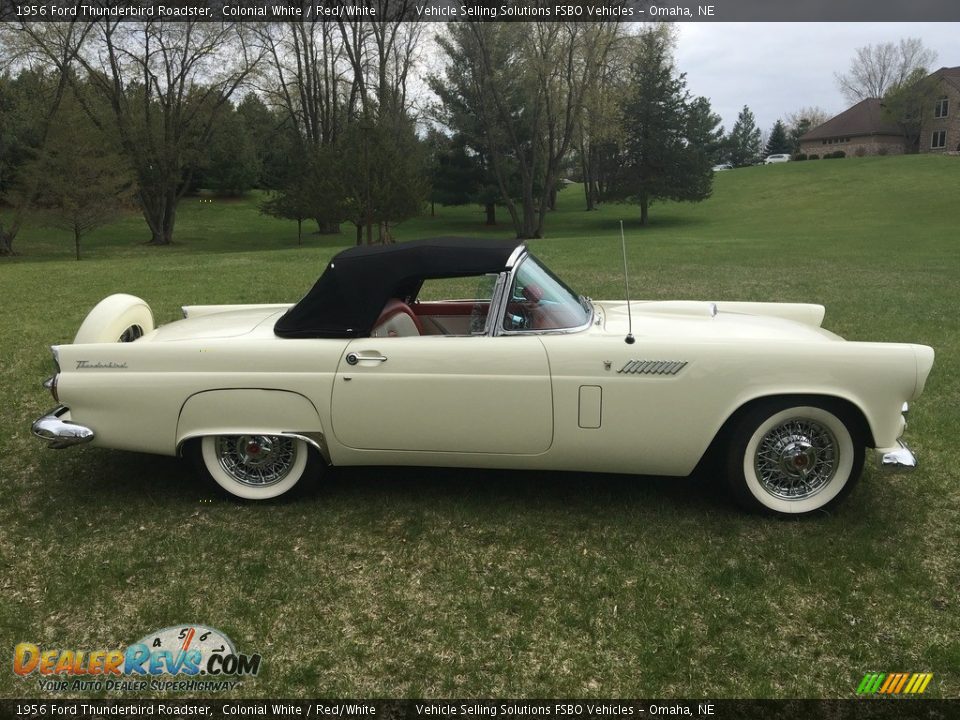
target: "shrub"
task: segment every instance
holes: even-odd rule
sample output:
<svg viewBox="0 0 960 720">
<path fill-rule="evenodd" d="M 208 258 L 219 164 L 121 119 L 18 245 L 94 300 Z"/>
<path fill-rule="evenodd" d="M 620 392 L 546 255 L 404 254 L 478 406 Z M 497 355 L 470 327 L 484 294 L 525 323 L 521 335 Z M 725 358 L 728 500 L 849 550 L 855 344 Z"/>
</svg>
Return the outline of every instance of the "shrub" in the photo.
<svg viewBox="0 0 960 720">
<path fill-rule="evenodd" d="M 878 149 L 877 154 L 881 156 L 886 156 L 888 153 L 888 148 L 885 146 L 880 146 Z"/>
<path fill-rule="evenodd" d="M 845 151 L 839 150 L 834 152 L 830 153 L 824 155 L 824 159 L 838 159 L 847 157 Z"/>
<path fill-rule="evenodd" d="M 795 161 L 800 161 L 807 160 L 807 154 L 803 153 L 797 153 L 792 156 L 792 160 Z"/>
<path fill-rule="evenodd" d="M 854 153 L 856 157 L 862 157 L 866 156 L 867 152 L 865 147 L 863 146 L 857 146 L 857 147 Z"/>
<path fill-rule="evenodd" d="M 808 157 L 809 160 L 816 160 L 820 159 L 820 156 L 817 154 L 810 154 Z"/>
</svg>

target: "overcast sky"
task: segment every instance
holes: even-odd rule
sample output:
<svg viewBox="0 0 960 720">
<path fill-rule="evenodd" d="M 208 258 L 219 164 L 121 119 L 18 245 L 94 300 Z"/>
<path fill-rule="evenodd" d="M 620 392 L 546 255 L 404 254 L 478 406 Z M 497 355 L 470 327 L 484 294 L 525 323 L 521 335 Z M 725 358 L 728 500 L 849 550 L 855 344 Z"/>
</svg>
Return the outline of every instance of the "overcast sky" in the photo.
<svg viewBox="0 0 960 720">
<path fill-rule="evenodd" d="M 676 59 L 678 70 L 687 73 L 688 87 L 693 94 L 707 96 L 729 132 L 742 106 L 747 104 L 755 114 L 758 126 L 767 134 L 776 120 L 802 107 L 819 106 L 833 115 L 848 107 L 835 85 L 834 72 L 846 70 L 857 47 L 916 36 L 939 55 L 935 68 L 960 66 L 960 23 L 679 23 L 680 33 Z"/>
</svg>

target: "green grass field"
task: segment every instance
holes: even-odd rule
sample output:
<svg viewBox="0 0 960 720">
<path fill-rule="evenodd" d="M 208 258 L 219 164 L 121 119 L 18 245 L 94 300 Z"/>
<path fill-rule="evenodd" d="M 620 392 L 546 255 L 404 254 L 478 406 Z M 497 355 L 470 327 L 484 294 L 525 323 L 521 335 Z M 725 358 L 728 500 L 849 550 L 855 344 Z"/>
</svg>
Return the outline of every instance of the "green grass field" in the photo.
<svg viewBox="0 0 960 720">
<path fill-rule="evenodd" d="M 408 469 L 342 469 L 288 499 L 262 505 L 238 504 L 214 493 L 180 460 L 95 449 L 49 452 L 30 436 L 29 423 L 53 404 L 39 383 L 51 371 L 48 344 L 69 342 L 89 308 L 110 292 L 131 292 L 150 302 L 160 323 L 178 318 L 181 304 L 293 301 L 305 292 L 332 253 L 352 243 L 351 225 L 342 236 L 306 236 L 305 248 L 296 247 L 296 227 L 258 215 L 255 199 L 183 203 L 173 248 L 146 248 L 146 226 L 136 216 L 90 236 L 82 263 L 73 261 L 70 239 L 45 229 L 27 229 L 18 238 L 19 257 L 0 262 L 4 317 L 0 327 L 0 566 L 0 649 L 10 661 L 14 644 L 26 641 L 63 649 L 116 649 L 160 627 L 198 621 L 224 630 L 245 651 L 263 653 L 263 671 L 234 696 L 465 697 L 851 697 L 864 672 L 933 672 L 928 697 L 960 697 L 960 472 L 956 458 L 960 424 L 960 245 L 960 158 L 915 156 L 795 163 L 718 173 L 713 198 L 699 205 L 655 204 L 650 228 L 638 228 L 635 207 L 611 206 L 586 214 L 579 186 L 565 190 L 547 225 L 548 238 L 530 243 L 537 254 L 578 290 L 595 298 L 622 296 L 617 220 L 626 221 L 634 297 L 806 301 L 827 305 L 826 327 L 851 339 L 919 342 L 935 347 L 938 358 L 924 396 L 913 406 L 907 438 L 922 462 L 911 476 L 884 477 L 871 468 L 847 501 L 831 514 L 793 522 L 743 514 L 727 501 L 714 477 L 679 479 L 554 473 Z M 446 234 L 510 237 L 509 225 L 484 229 L 480 208 L 438 208 L 438 214 L 402 224 L 398 240 Z M 0 697 L 42 696 L 34 675 L 24 681 L 0 667 Z"/>
</svg>

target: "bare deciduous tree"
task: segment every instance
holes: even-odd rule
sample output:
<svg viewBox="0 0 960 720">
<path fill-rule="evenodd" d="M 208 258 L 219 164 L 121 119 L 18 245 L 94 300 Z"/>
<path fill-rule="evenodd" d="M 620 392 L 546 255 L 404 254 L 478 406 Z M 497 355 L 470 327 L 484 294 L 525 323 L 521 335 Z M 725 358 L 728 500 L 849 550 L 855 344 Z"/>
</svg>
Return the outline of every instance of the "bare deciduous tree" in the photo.
<svg viewBox="0 0 960 720">
<path fill-rule="evenodd" d="M 802 124 L 806 124 L 810 128 L 814 128 L 826 122 L 832 115 L 818 106 L 800 107 L 796 112 L 789 113 L 784 117 L 784 121 L 788 128 L 794 128 Z"/>
<path fill-rule="evenodd" d="M 394 144 L 399 147 L 416 138 L 409 120 L 411 105 L 407 86 L 416 61 L 423 25 L 398 20 L 411 12 L 409 0 L 372 0 L 376 19 L 305 22 L 266 26 L 256 31 L 269 62 L 264 64 L 264 96 L 290 119 L 312 167 L 322 164 L 331 172 L 339 172 L 338 165 L 363 164 L 364 173 L 354 172 L 340 183 L 319 182 L 316 188 L 317 208 L 349 207 L 348 217 L 357 225 L 359 243 L 363 226 L 371 243 L 375 221 L 379 239 L 389 238 L 388 221 L 400 219 L 387 208 L 400 209 L 401 216 L 408 216 L 413 197 L 397 203 L 391 190 L 389 180 L 422 172 L 414 153 L 390 158 L 372 149 L 385 131 L 397 133 Z M 338 211 L 336 218 L 314 213 L 322 231 L 335 232 L 344 216 Z M 403 186 L 417 196 L 425 194 L 419 184 L 410 179 Z M 289 186 L 278 189 L 289 196 L 302 196 L 300 189 Z M 321 182 L 323 173 L 311 172 L 306 176 Z M 279 208 L 291 206 L 288 202 L 277 199 L 274 205 Z"/>
<path fill-rule="evenodd" d="M 4 68 L 37 66 L 37 72 L 42 75 L 48 74 L 45 65 L 50 59 L 58 71 L 53 83 L 40 83 L 41 96 L 32 99 L 36 107 L 37 134 L 39 145 L 43 145 L 52 121 L 63 101 L 78 53 L 90 31 L 90 26 L 74 23 L 21 23 L 0 23 L 0 62 Z M 16 237 L 37 195 L 39 178 L 29 173 L 19 184 L 15 197 L 8 197 L 13 211 L 7 223 L 0 219 L 0 256 L 15 254 L 13 246 Z"/>
<path fill-rule="evenodd" d="M 338 21 L 344 50 L 351 64 L 356 91 L 350 98 L 360 106 L 351 105 L 351 112 L 359 110 L 369 114 L 374 107 L 378 113 L 409 112 L 408 83 L 411 71 L 416 64 L 418 49 L 424 26 L 419 23 L 401 21 L 412 14 L 413 3 L 409 0 L 370 0 L 369 5 L 377 11 L 373 19 Z"/>
<path fill-rule="evenodd" d="M 576 149 L 580 162 L 587 211 L 594 210 L 597 202 L 605 191 L 604 161 L 622 135 L 619 113 L 620 104 L 628 89 L 625 80 L 629 66 L 630 39 L 621 23 L 611 22 L 600 27 L 601 34 L 605 36 L 601 42 L 606 51 L 597 58 L 597 73 L 594 81 L 585 91 L 582 111 L 577 128 Z"/>
<path fill-rule="evenodd" d="M 794 112 L 787 114 L 784 120 L 786 125 L 791 146 L 791 152 L 799 153 L 801 149 L 800 138 L 808 132 L 829 120 L 831 116 L 828 112 L 817 106 L 811 106 L 801 108 Z"/>
<path fill-rule="evenodd" d="M 138 200 L 151 233 L 150 244 L 165 245 L 172 241 L 178 203 L 189 187 L 196 153 L 203 147 L 222 108 L 255 67 L 259 58 L 252 53 L 241 24 L 227 23 L 100 20 L 92 23 L 66 23 L 62 26 L 84 28 L 83 37 L 76 43 L 67 35 L 48 32 L 43 24 L 22 23 L 21 31 L 30 39 L 30 54 L 51 64 L 71 85 L 83 109 L 100 130 L 116 137 L 117 144 L 133 166 L 138 182 Z"/>
<path fill-rule="evenodd" d="M 920 38 L 902 38 L 899 43 L 887 42 L 857 48 L 849 69 L 846 73 L 835 73 L 837 85 L 844 97 L 853 104 L 867 98 L 881 98 L 890 90 L 901 86 L 917 69 L 928 69 L 936 61 L 937 53 L 931 49 L 925 48 Z"/>
<path fill-rule="evenodd" d="M 342 125 L 350 88 L 349 67 L 334 24 L 316 21 L 279 24 L 265 24 L 255 32 L 266 57 L 261 74 L 265 80 L 260 89 L 268 104 L 280 109 L 289 119 L 306 145 L 313 148 L 333 144 Z"/>
</svg>

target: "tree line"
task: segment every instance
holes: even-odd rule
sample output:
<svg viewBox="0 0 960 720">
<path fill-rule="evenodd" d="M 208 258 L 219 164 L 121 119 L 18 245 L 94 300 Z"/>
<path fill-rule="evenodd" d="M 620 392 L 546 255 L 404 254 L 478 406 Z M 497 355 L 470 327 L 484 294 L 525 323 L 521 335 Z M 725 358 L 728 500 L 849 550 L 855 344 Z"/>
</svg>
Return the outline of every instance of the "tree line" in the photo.
<svg viewBox="0 0 960 720">
<path fill-rule="evenodd" d="M 0 254 L 11 254 L 22 223 L 39 215 L 73 231 L 79 256 L 81 235 L 132 207 L 142 212 L 153 245 L 173 243 L 180 199 L 201 187 L 224 193 L 242 193 L 254 186 L 266 191 L 263 212 L 316 225 L 319 232 L 338 232 L 344 223 L 353 224 L 357 243 L 390 242 L 392 225 L 421 212 L 426 203 L 482 203 L 492 223 L 498 206 L 505 208 L 518 238 L 540 237 L 562 180 L 571 173 L 585 179 L 587 209 L 606 199 L 637 201 L 644 221 L 654 199 L 700 200 L 710 194 L 710 144 L 715 139 L 717 119 L 705 98 L 691 98 L 672 63 L 670 32 L 663 27 L 631 33 L 626 25 L 581 23 L 453 24 L 428 39 L 424 24 L 396 22 L 407 10 L 404 0 L 378 0 L 378 20 L 271 24 L 124 22 L 23 23 L 0 26 L 0 48 L 6 70 L 0 78 L 0 190 L 6 208 L 0 228 Z M 438 102 L 417 105 L 411 91 L 423 52 L 432 46 L 442 58 L 444 69 L 426 79 Z"/>
<path fill-rule="evenodd" d="M 582 181 L 586 211 L 605 201 L 635 202 L 644 225 L 656 200 L 700 201 L 712 193 L 712 166 L 717 163 L 748 164 L 771 152 L 791 152 L 800 135 L 820 120 L 817 109 L 774 126 L 766 148 L 748 107 L 727 134 L 706 98 L 692 96 L 673 61 L 674 31 L 667 25 L 637 27 L 618 23 L 452 23 L 427 33 L 428 24 L 398 22 L 409 9 L 407 0 L 375 0 L 378 20 L 280 23 L 122 22 L 21 23 L 0 25 L 0 200 L 7 207 L 0 221 L 0 254 L 11 254 L 22 224 L 38 217 L 73 231 L 78 258 L 83 234 L 133 208 L 142 213 L 153 246 L 174 241 L 178 205 L 184 196 L 201 188 L 224 194 L 242 194 L 254 187 L 265 191 L 262 212 L 296 221 L 301 239 L 305 221 L 321 232 L 339 232 L 344 224 L 352 225 L 357 243 L 391 242 L 391 227 L 433 205 L 481 204 L 489 224 L 503 207 L 518 238 L 540 238 L 557 193 L 568 177 Z M 442 70 L 424 75 L 423 56 L 429 52 L 440 58 Z M 422 103 L 424 82 L 436 100 Z"/>
</svg>

